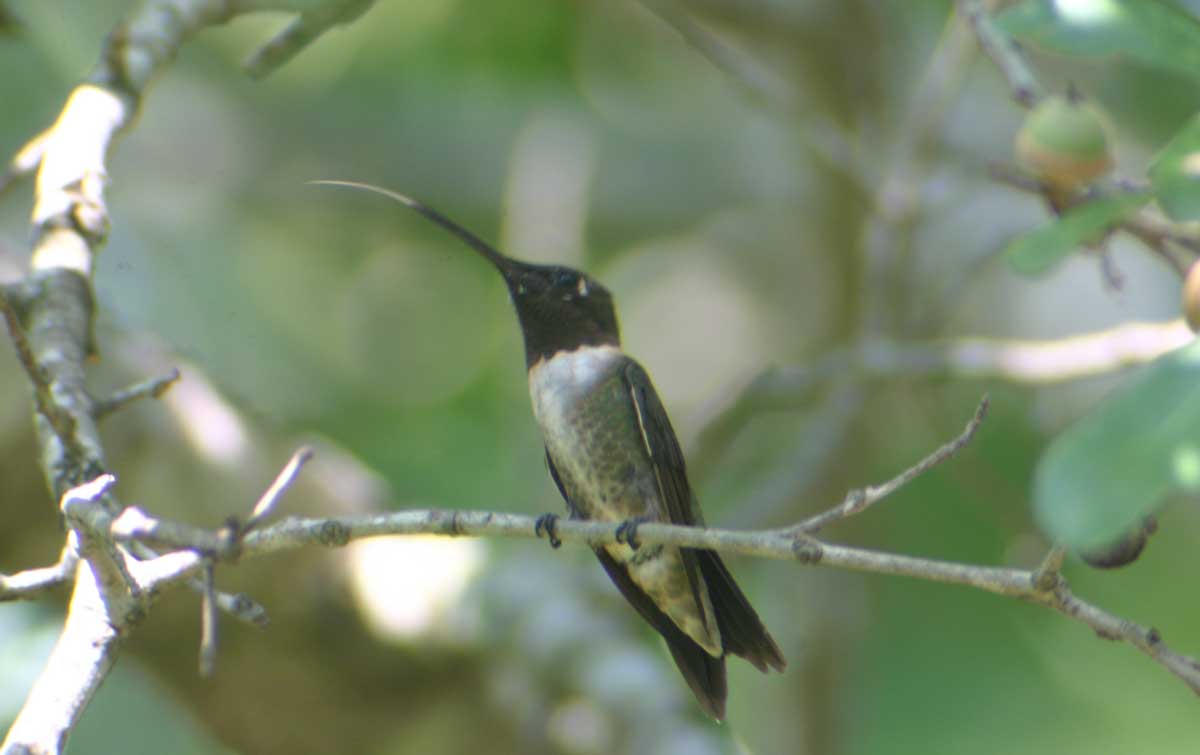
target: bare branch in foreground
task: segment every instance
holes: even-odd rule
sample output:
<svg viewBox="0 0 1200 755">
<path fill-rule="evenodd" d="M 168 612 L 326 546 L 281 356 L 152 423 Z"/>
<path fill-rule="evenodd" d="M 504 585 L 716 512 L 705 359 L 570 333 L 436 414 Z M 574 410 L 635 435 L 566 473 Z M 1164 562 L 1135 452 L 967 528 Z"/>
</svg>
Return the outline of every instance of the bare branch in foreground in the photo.
<svg viewBox="0 0 1200 755">
<path fill-rule="evenodd" d="M 71 528 L 73 537 L 77 540 L 79 557 L 91 564 L 101 588 L 101 598 L 108 603 L 128 592 L 137 597 L 136 583 L 128 571 L 124 554 L 114 544 L 109 534 L 112 518 L 102 500 L 116 481 L 115 476 L 105 473 L 91 481 L 71 489 L 63 495 L 60 508 L 66 522 Z"/>
<path fill-rule="evenodd" d="M 981 400 L 974 414 L 962 433 L 895 477 L 883 484 L 849 492 L 841 504 L 792 526 L 789 530 L 797 533 L 814 534 L 834 522 L 860 513 L 948 459 L 969 443 L 985 419 L 989 404 L 986 394 Z"/>
<path fill-rule="evenodd" d="M 81 560 L 63 630 L 46 663 L 0 747 L 2 755 L 61 753 L 65 747 L 68 735 L 115 662 L 120 633 L 116 625 L 108 621 L 98 582 L 88 563 Z"/>
<path fill-rule="evenodd" d="M 74 564 L 75 590 L 61 637 L 0 749 L 0 753 L 58 753 L 65 747 L 67 735 L 116 660 L 119 636 L 137 624 L 163 573 L 178 574 L 181 564 L 195 564 L 197 554 L 170 554 L 140 562 L 113 542 L 109 531 L 120 504 L 104 492 L 112 482 L 95 418 L 118 407 L 125 398 L 97 406 L 85 386 L 86 360 L 97 352 L 94 338 L 95 300 L 91 282 L 96 256 L 109 231 L 106 197 L 108 154 L 120 134 L 134 121 L 147 87 L 195 33 L 256 9 L 295 10 L 312 19 L 333 11 L 344 22 L 351 7 L 365 8 L 368 0 L 145 0 L 109 34 L 95 70 L 71 93 L 53 125 L 20 150 L 0 177 L 0 193 L 19 177 L 36 171 L 32 218 L 33 247 L 27 277 L 0 293 L 3 313 L 34 390 L 40 467 L 70 529 L 69 548 L 78 551 L 78 562 L 66 556 L 58 567 L 17 574 L 0 584 L 0 594 L 28 595 L 69 579 Z M 227 596 L 209 589 L 206 602 L 254 623 L 266 620 L 262 608 L 244 596 Z M 22 294 L 18 313 L 5 293 L 19 289 Z M 146 547 L 131 543 L 129 550 L 147 555 Z M 194 585 L 201 582 L 190 574 L 185 581 Z"/>
<path fill-rule="evenodd" d="M 101 501 L 116 479 L 107 473 L 90 482 L 71 489 L 63 497 L 61 508 L 72 531 L 68 553 L 78 552 L 75 588 L 62 634 L 0 749 L 0 753 L 61 753 L 69 734 L 87 704 L 116 661 L 120 638 L 142 620 L 151 601 L 166 587 L 178 584 L 201 584 L 203 597 L 201 672 L 211 672 L 216 650 L 216 612 L 223 609 L 254 623 L 265 623 L 265 612 L 247 597 L 218 594 L 213 584 L 213 558 L 188 549 L 142 560 L 131 558 L 114 540 L 115 521 Z M 294 456 L 271 489 L 277 499 L 307 457 L 303 449 Z M 128 542 L 128 551 L 145 553 L 149 550 L 139 542 Z M 213 537 L 229 537 L 222 530 Z"/>
<path fill-rule="evenodd" d="M 142 597 L 131 574 L 125 567 L 123 555 L 107 533 L 111 520 L 101 502 L 116 478 L 104 473 L 96 479 L 70 489 L 63 495 L 60 507 L 72 529 L 68 546 L 79 553 L 72 597 L 63 630 L 47 662 L 0 748 L 0 753 L 59 753 L 65 746 L 67 736 L 114 663 L 121 631 L 139 620 L 143 614 Z"/>
</svg>

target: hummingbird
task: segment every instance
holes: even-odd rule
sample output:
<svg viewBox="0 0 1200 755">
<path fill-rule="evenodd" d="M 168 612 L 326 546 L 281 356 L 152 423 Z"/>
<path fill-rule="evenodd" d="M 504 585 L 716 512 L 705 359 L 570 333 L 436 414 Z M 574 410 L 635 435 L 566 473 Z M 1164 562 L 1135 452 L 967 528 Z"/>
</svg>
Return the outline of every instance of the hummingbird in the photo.
<svg viewBox="0 0 1200 755">
<path fill-rule="evenodd" d="M 724 719 L 727 690 L 725 659 L 730 654 L 742 657 L 763 672 L 786 666 L 782 652 L 716 552 L 710 550 L 639 545 L 635 528 L 644 521 L 704 527 L 702 514 L 687 477 L 684 456 L 661 399 L 643 366 L 622 351 L 612 293 L 586 273 L 565 266 L 532 264 L 506 256 L 438 211 L 410 197 L 372 185 L 347 181 L 314 181 L 375 192 L 391 198 L 450 232 L 493 265 L 506 283 L 522 330 L 533 413 L 544 439 L 546 464 L 572 518 L 615 523 L 618 543 L 593 548 L 608 577 L 643 619 L 664 638 L 674 661 L 704 712 L 716 720 Z M 553 547 L 559 546 L 554 530 L 555 514 L 545 514 L 536 521 L 535 534 L 545 533 Z"/>
</svg>

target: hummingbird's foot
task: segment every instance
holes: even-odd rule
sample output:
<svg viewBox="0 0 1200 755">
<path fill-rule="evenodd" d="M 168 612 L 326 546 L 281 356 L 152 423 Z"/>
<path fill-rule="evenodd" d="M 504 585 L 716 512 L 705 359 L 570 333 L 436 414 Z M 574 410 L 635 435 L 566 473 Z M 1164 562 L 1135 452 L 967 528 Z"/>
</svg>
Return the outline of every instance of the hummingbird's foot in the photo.
<svg viewBox="0 0 1200 755">
<path fill-rule="evenodd" d="M 535 536 L 540 538 L 544 532 L 552 548 L 557 549 L 561 546 L 562 542 L 556 535 L 556 529 L 559 516 L 552 513 L 545 513 L 537 518 L 535 522 Z"/>
<path fill-rule="evenodd" d="M 636 551 L 640 546 L 637 536 L 637 529 L 641 524 L 653 520 L 648 516 L 642 516 L 629 519 L 622 522 L 617 528 L 615 534 L 616 543 L 628 545 L 631 549 Z"/>
</svg>

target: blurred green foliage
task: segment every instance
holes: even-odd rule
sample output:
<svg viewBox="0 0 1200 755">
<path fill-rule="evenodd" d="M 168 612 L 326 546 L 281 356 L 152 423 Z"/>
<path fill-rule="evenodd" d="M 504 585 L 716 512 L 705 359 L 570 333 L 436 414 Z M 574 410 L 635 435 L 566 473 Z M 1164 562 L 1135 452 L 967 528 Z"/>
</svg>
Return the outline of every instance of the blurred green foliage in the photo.
<svg viewBox="0 0 1200 755">
<path fill-rule="evenodd" d="M 1138 210 L 1152 199 L 1148 192 L 1117 195 L 1087 203 L 1066 212 L 1033 231 L 1016 238 L 1007 248 L 1005 253 L 1015 272 L 1030 276 L 1045 273 L 1081 246 L 1100 243 L 1110 229 Z"/>
<path fill-rule="evenodd" d="M 1200 69 L 1200 22 L 1188 12 L 1177 7 L 1169 0 L 1086 0 L 1082 2 L 1057 2 L 1053 0 L 1023 0 L 1000 12 L 998 24 L 1015 37 L 1055 52 L 1082 57 L 1118 56 L 1160 69 L 1171 70 L 1195 77 Z"/>
<path fill-rule="evenodd" d="M 1200 219 L 1200 164 L 1200 120 L 1194 117 L 1184 128 L 1179 131 L 1155 158 L 1149 169 L 1149 174 L 1158 200 L 1164 211 L 1173 219 L 1183 221 Z"/>
<path fill-rule="evenodd" d="M 223 460 L 187 439 L 218 410 L 183 421 L 161 404 L 141 404 L 104 425 L 123 500 L 201 524 L 245 511 L 289 449 L 303 438 L 323 444 L 319 457 L 358 471 L 338 484 L 301 486 L 284 508 L 317 515 L 365 504 L 560 511 L 527 402 L 519 333 L 501 284 L 482 261 L 418 219 L 374 198 L 305 185 L 315 177 L 365 180 L 421 197 L 514 256 L 586 267 L 614 291 L 627 347 L 652 373 L 686 448 L 709 461 L 692 471 L 710 524 L 750 528 L 790 523 L 906 467 L 959 430 L 984 389 L 993 392 L 993 412 L 973 446 L 876 509 L 827 533 L 834 540 L 931 557 L 1031 567 L 1048 547 L 1029 512 L 1036 461 L 1050 439 L 1094 407 L 1119 378 L 1036 388 L 956 377 L 833 375 L 785 409 L 755 415 L 722 449 L 701 448 L 700 432 L 751 378 L 770 366 L 806 365 L 866 334 L 899 342 L 974 336 L 1049 338 L 1178 313 L 1176 277 L 1134 244 L 1118 239 L 1109 248 L 1126 286 L 1109 292 L 1092 256 L 1071 255 L 1037 281 L 1013 275 L 1002 250 L 1048 218 L 1038 201 L 994 184 L 985 163 L 1007 159 L 1022 116 L 991 64 L 946 56 L 956 28 L 949 1 L 761 0 L 744 3 L 381 0 L 357 23 L 329 34 L 262 83 L 246 80 L 236 65 L 285 22 L 281 16 L 250 17 L 200 34 L 156 85 L 110 162 L 112 233 L 95 276 L 101 322 L 97 393 L 142 376 L 163 361 L 185 363 L 185 386 L 210 379 L 252 433 L 250 448 Z M 274 617 L 265 633 L 224 621 L 217 676 L 195 675 L 196 598 L 182 591 L 163 597 L 71 742 L 73 752 L 226 752 L 567 752 L 1049 753 L 1122 752 L 1191 753 L 1196 701 L 1182 684 L 1132 649 L 1096 642 L 1085 627 L 1036 607 L 934 585 L 739 559 L 731 567 L 786 651 L 788 672 L 767 677 L 732 661 L 729 723 L 703 721 L 659 644 L 609 586 L 589 553 L 531 542 L 494 542 L 452 617 L 419 638 L 383 640 L 364 627 L 342 554 L 296 553 L 220 569 L 222 585 L 254 594 Z M 1063 4 L 1017 3 L 1032 64 L 1050 92 L 1073 83 L 1113 114 L 1119 170 L 1136 176 L 1199 107 L 1193 19 L 1170 5 L 1113 1 L 1117 15 L 1083 31 L 1044 14 Z M 25 30 L 0 42 L 0 141 L 10 152 L 51 121 L 130 2 L 12 1 Z M 1096 574 L 1071 561 L 1067 575 L 1081 595 L 1161 630 L 1176 649 L 1195 654 L 1200 613 L 1183 579 L 1200 525 L 1193 506 L 1174 506 L 1142 559 L 1123 572 Z M 0 481 L 0 569 L 7 572 L 53 559 L 60 536 L 34 463 L 23 379 L 7 348 L 0 355 Z M 0 680 L 0 718 L 10 718 L 48 645 L 49 613 L 0 607 L 0 637 Z M 1162 481 L 1151 462 L 1133 465 L 1105 427 L 1070 452 L 1147 492 Z M 24 264 L 28 181 L 0 203 L 0 262 L 6 275 Z M 1143 420 L 1170 412 L 1174 395 L 1129 389 L 1120 398 Z M 1152 495 L 1108 495 L 1113 517 L 1143 510 Z M 1080 240 L 1069 217 L 1051 231 L 1057 256 Z M 1057 503 L 1101 479 L 1070 469 Z"/>
<path fill-rule="evenodd" d="M 1196 387 L 1200 381 L 1200 351 L 1194 343 L 1156 361 L 1080 421 L 1058 436 L 1039 462 L 1033 496 L 1044 527 L 1057 538 L 1074 547 L 1086 550 L 1113 542 L 1140 524 L 1143 517 L 1155 511 L 1169 493 L 1194 494 L 1200 491 L 1200 448 L 1196 429 L 1198 425 Z"/>
</svg>

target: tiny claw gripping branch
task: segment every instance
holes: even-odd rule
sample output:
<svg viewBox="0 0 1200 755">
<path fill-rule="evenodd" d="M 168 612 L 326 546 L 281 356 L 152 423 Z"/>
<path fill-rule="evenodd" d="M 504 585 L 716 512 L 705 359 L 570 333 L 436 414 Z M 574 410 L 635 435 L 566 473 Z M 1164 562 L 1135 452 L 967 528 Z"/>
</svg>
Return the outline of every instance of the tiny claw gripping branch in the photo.
<svg viewBox="0 0 1200 755">
<path fill-rule="evenodd" d="M 621 523 L 617 528 L 615 534 L 616 543 L 628 545 L 630 549 L 635 551 L 639 549 L 640 543 L 637 532 L 640 525 L 652 520 L 648 515 L 627 520 Z"/>
<path fill-rule="evenodd" d="M 557 549 L 561 546 L 562 542 L 557 536 L 556 532 L 559 516 L 552 513 L 545 513 L 537 518 L 535 522 L 534 531 L 536 537 L 541 538 L 544 533 L 553 549 Z"/>
</svg>

